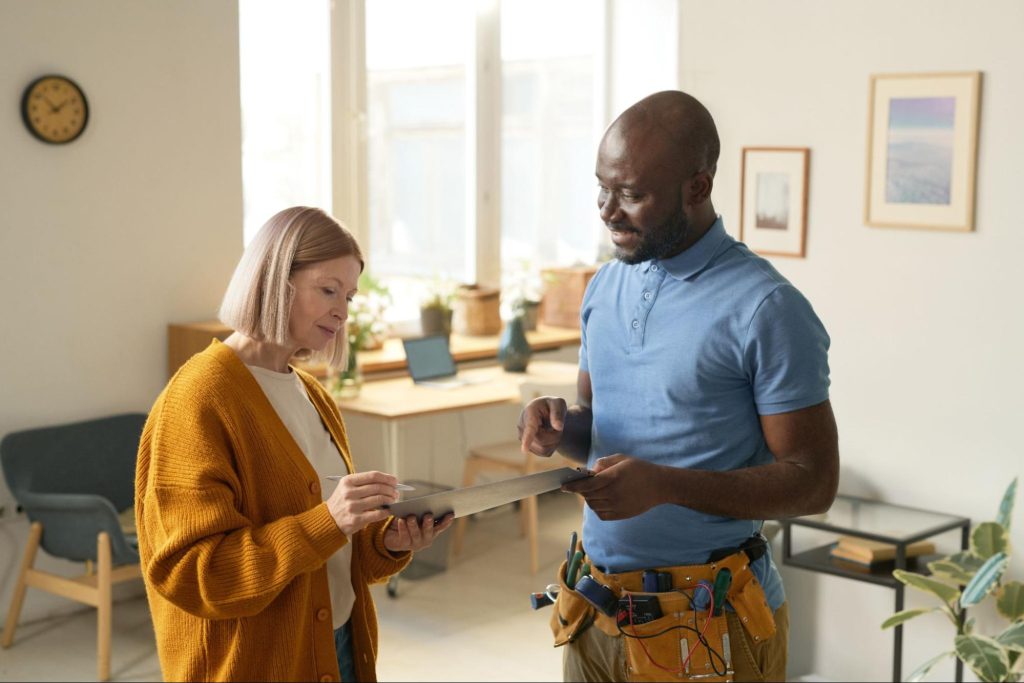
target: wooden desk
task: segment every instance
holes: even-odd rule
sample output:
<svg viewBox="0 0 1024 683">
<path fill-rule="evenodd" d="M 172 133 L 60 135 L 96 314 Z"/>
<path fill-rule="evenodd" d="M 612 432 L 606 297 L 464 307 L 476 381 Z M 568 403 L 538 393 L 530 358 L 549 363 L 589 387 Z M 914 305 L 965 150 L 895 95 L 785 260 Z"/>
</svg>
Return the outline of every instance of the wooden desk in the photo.
<svg viewBox="0 0 1024 683">
<path fill-rule="evenodd" d="M 231 329 L 216 321 L 168 325 L 168 374 L 169 378 L 192 355 L 206 348 L 213 337 L 223 341 L 231 333 Z M 404 371 L 406 367 L 405 355 L 401 340 L 396 337 L 386 340 L 382 349 L 360 352 L 359 359 L 364 375 L 392 371 Z M 467 336 L 452 334 L 450 338 L 450 348 L 456 362 L 496 358 L 499 336 Z M 537 330 L 525 333 L 533 351 L 549 350 L 580 343 L 580 333 L 578 329 L 563 328 L 539 325 Z M 319 377 L 327 376 L 325 366 L 303 366 Z"/>
<path fill-rule="evenodd" d="M 520 403 L 520 386 L 525 382 L 564 383 L 575 384 L 579 366 L 572 363 L 548 361 L 532 361 L 526 373 L 509 373 L 496 366 L 460 370 L 458 375 L 471 379 L 486 380 L 479 383 L 447 389 L 417 385 L 408 377 L 364 383 L 359 397 L 338 400 L 337 404 L 343 416 L 355 414 L 377 419 L 381 421 L 386 464 L 389 472 L 401 477 L 401 464 L 398 457 L 398 425 L 402 419 L 469 409 L 491 405 Z"/>
</svg>

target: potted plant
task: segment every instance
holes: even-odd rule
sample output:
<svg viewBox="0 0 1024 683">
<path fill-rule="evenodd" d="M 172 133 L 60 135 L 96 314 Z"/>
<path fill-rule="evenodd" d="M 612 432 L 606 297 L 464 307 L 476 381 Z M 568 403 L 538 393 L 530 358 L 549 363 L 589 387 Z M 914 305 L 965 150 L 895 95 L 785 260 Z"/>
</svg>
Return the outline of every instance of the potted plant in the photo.
<svg viewBox="0 0 1024 683">
<path fill-rule="evenodd" d="M 451 331 L 452 315 L 452 304 L 455 294 L 455 288 L 454 283 L 437 277 L 427 291 L 427 296 L 420 302 L 420 309 L 421 331 L 424 336 L 441 335 L 449 336 Z"/>
<path fill-rule="evenodd" d="M 542 292 L 542 279 L 538 270 L 534 267 L 529 259 L 520 259 L 517 267 L 506 270 L 506 274 L 503 295 L 512 318 L 521 317 L 524 331 L 531 331 L 536 329 L 539 309 Z"/>
<path fill-rule="evenodd" d="M 894 578 L 911 587 L 936 597 L 942 603 L 938 607 L 905 610 L 895 613 L 882 624 L 882 628 L 890 628 L 927 613 L 937 612 L 947 617 L 955 629 L 952 647 L 921 665 L 907 680 L 921 681 L 935 665 L 946 658 L 955 656 L 961 660 L 983 681 L 1020 681 L 1024 672 L 1024 582 L 1004 580 L 1009 560 L 1009 529 L 1017 482 L 1016 477 L 1005 491 L 996 520 L 980 524 L 971 535 L 970 549 L 927 563 L 932 576 L 899 569 L 893 571 Z M 975 632 L 975 618 L 963 620 L 965 608 L 977 605 L 988 598 L 994 599 L 996 611 L 1011 623 L 994 637 Z"/>
<path fill-rule="evenodd" d="M 372 350 L 381 348 L 387 336 L 388 326 L 384 319 L 384 313 L 393 300 L 389 288 L 367 271 L 360 275 L 358 285 L 359 293 L 354 296 L 349 308 L 348 324 L 350 339 L 354 336 L 357 343 L 356 350 Z"/>
</svg>

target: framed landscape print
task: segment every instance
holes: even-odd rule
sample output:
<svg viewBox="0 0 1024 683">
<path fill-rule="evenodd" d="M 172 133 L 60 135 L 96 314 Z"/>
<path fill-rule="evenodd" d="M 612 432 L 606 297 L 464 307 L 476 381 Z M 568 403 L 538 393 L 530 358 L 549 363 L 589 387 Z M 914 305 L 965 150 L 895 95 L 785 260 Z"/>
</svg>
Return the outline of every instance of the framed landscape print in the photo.
<svg viewBox="0 0 1024 683">
<path fill-rule="evenodd" d="M 740 224 L 740 239 L 751 249 L 759 254 L 803 257 L 805 250 L 807 215 L 809 161 L 810 148 L 780 147 L 745 147 L 742 154 Z"/>
<path fill-rule="evenodd" d="M 870 88 L 865 221 L 869 226 L 923 228 L 954 231 L 973 231 L 978 122 L 981 72 L 956 73 L 872 75 Z"/>
</svg>

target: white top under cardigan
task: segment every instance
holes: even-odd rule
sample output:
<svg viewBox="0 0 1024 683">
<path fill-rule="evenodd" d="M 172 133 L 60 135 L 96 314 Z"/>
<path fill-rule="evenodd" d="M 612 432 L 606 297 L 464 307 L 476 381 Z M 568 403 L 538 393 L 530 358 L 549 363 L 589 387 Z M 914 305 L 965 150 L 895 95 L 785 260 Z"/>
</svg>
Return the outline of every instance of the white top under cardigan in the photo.
<svg viewBox="0 0 1024 683">
<path fill-rule="evenodd" d="M 334 489 L 324 478 L 329 475 L 346 475 L 345 464 L 338 449 L 306 392 L 304 385 L 295 372 L 280 373 L 256 366 L 247 365 L 282 421 L 321 479 L 321 487 L 325 501 Z M 349 621 L 355 599 L 355 593 L 351 583 L 351 562 L 352 546 L 349 542 L 327 560 L 326 566 L 332 606 L 333 626 L 335 630 Z"/>
</svg>

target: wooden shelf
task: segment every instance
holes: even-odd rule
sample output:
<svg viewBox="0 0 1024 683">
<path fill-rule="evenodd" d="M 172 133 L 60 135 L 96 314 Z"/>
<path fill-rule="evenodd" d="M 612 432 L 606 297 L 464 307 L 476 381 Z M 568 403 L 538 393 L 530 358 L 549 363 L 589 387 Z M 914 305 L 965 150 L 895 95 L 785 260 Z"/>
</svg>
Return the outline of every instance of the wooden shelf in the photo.
<svg viewBox="0 0 1024 683">
<path fill-rule="evenodd" d="M 168 324 L 168 376 L 172 376 L 182 364 L 194 354 L 204 349 L 214 337 L 222 341 L 231 334 L 231 329 L 215 320 L 195 323 Z M 403 346 L 400 338 L 389 338 L 381 349 L 360 352 L 359 359 L 364 375 L 406 370 L 407 365 Z M 450 346 L 455 362 L 461 362 L 497 358 L 499 335 L 477 336 L 458 335 L 453 333 L 450 338 Z M 525 333 L 533 351 L 549 350 L 580 343 L 580 330 L 556 327 L 540 324 L 536 330 Z M 302 364 L 303 368 L 320 377 L 326 376 L 326 366 Z"/>
<path fill-rule="evenodd" d="M 829 544 L 789 556 L 784 564 L 892 588 L 897 588 L 897 582 L 891 574 L 896 564 L 891 560 L 868 565 L 862 565 L 832 557 L 830 553 L 833 544 Z M 942 558 L 938 553 L 907 558 L 906 566 L 907 570 L 923 574 L 930 574 L 927 563 Z"/>
</svg>

